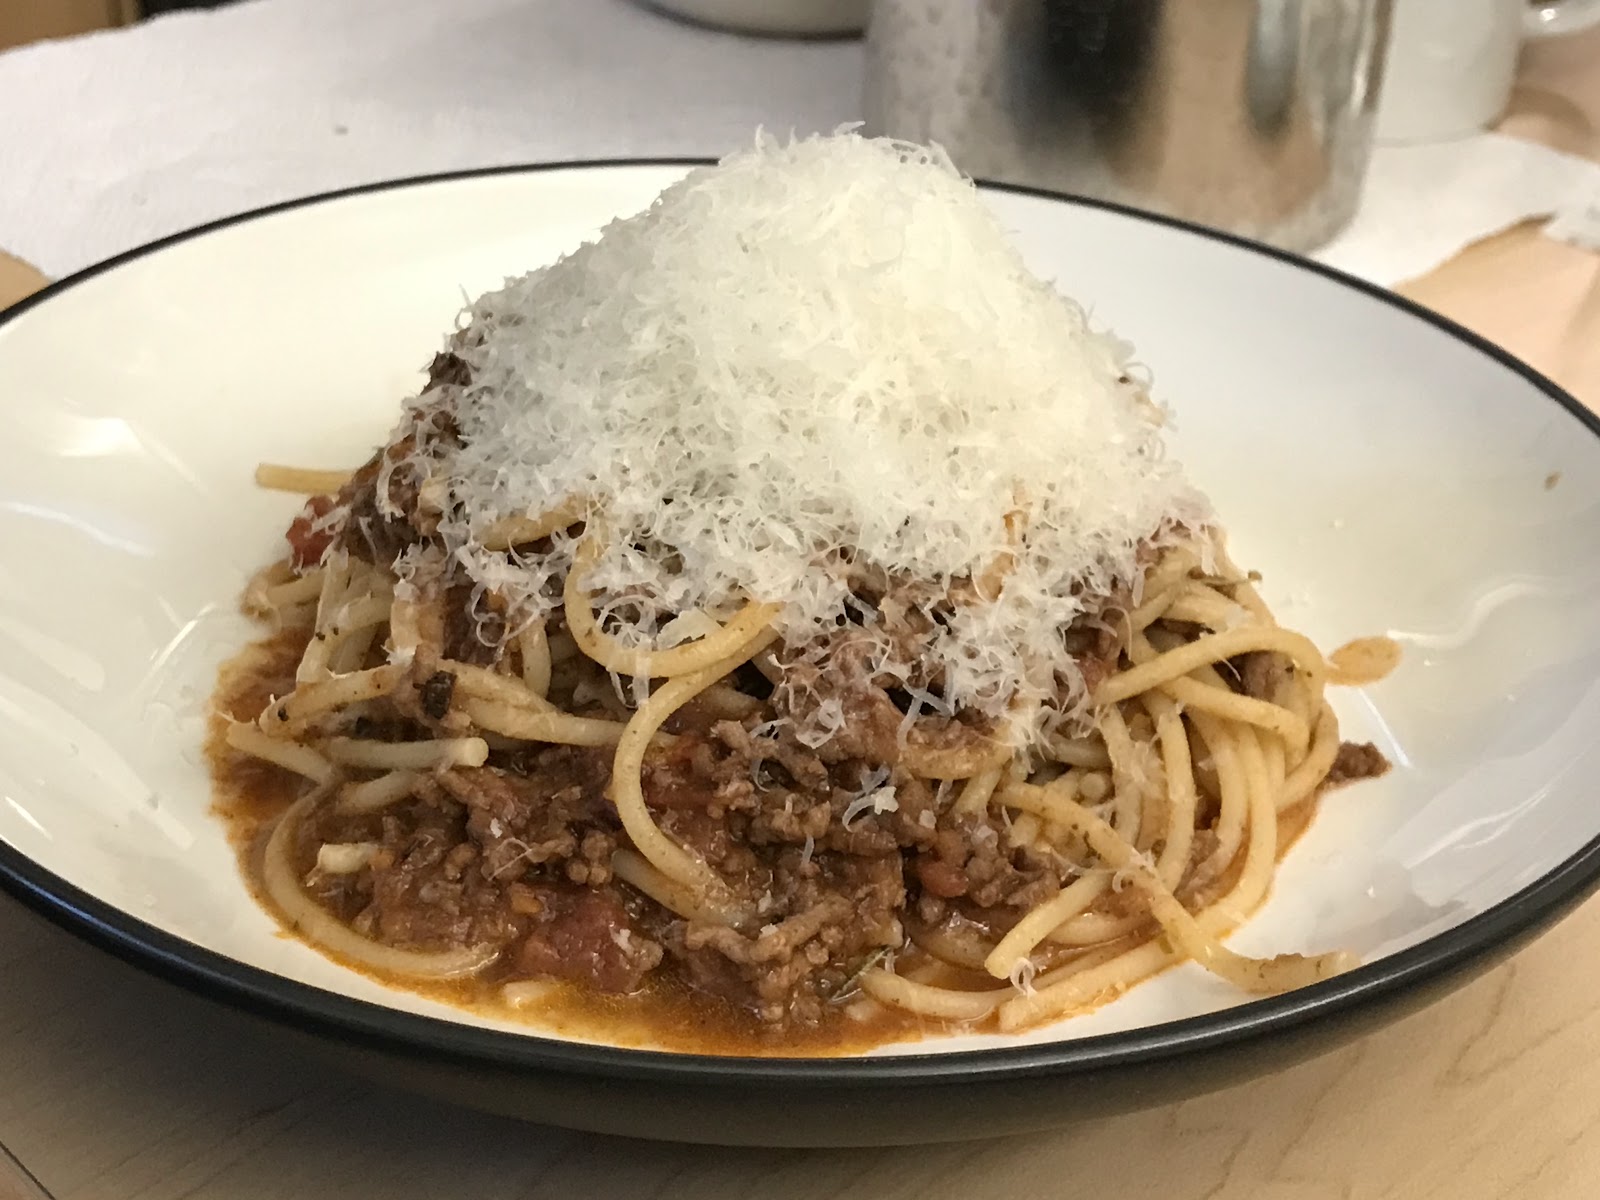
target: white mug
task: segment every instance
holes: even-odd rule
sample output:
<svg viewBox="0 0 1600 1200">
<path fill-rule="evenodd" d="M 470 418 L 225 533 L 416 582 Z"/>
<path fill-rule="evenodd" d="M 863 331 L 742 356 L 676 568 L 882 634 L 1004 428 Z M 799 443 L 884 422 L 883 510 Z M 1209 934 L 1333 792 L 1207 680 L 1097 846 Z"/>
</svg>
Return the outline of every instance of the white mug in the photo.
<svg viewBox="0 0 1600 1200">
<path fill-rule="evenodd" d="M 1491 125 L 1504 113 L 1511 94 L 1519 49 L 1525 38 L 1558 36 L 1600 24 L 1600 0 L 1547 0 L 1543 4 L 1521 0 L 1394 0 L 1391 37 L 1377 120 L 1377 139 L 1388 144 L 1439 141 L 1470 135 Z"/>
</svg>

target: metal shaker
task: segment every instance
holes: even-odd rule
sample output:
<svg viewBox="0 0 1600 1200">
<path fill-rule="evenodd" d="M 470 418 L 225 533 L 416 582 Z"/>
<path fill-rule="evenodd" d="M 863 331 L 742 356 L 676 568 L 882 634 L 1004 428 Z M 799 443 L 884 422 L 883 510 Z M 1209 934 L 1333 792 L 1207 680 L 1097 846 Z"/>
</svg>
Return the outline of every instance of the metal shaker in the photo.
<svg viewBox="0 0 1600 1200">
<path fill-rule="evenodd" d="M 867 36 L 866 132 L 943 145 L 960 168 L 971 175 L 1109 200 L 1213 226 L 1293 250 L 1310 250 L 1331 238 L 1353 216 L 1368 162 L 1392 0 L 876 0 Z"/>
</svg>

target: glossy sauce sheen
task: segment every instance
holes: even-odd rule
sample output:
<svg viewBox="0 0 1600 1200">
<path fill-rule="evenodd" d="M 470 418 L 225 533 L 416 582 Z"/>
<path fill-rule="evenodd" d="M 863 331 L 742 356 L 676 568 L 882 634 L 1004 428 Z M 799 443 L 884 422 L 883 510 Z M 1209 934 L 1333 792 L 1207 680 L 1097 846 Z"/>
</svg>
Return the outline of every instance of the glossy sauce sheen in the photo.
<svg viewBox="0 0 1600 1200">
<path fill-rule="evenodd" d="M 864 1000 L 846 1006 L 837 1019 L 822 1026 L 771 1028 L 719 998 L 691 991 L 667 977 L 651 976 L 639 992 L 625 996 L 596 992 L 571 982 L 552 982 L 535 1007 L 514 1008 L 500 998 L 501 979 L 492 968 L 482 976 L 457 981 L 427 982 L 397 978 L 345 960 L 319 946 L 313 948 L 347 968 L 386 984 L 491 1017 L 525 1023 L 531 1031 L 617 1045 L 726 1056 L 813 1057 L 859 1053 L 880 1045 L 954 1033 L 993 1032 L 994 1018 L 962 1025 L 931 1020 Z M 255 900 L 275 916 L 290 936 L 295 933 L 267 897 L 260 881 L 261 851 L 277 819 L 301 793 L 303 781 L 291 772 L 232 750 L 225 742 L 226 718 L 254 720 L 272 697 L 292 690 L 294 670 L 304 651 L 309 630 L 287 629 L 251 645 L 221 669 L 206 751 L 214 792 L 213 810 L 225 821 L 245 879 Z M 1279 859 L 1308 827 L 1317 807 L 1314 798 L 1279 815 Z M 899 954 L 903 968 L 930 961 L 913 948 Z M 993 979 L 961 972 L 966 987 L 994 986 Z"/>
</svg>

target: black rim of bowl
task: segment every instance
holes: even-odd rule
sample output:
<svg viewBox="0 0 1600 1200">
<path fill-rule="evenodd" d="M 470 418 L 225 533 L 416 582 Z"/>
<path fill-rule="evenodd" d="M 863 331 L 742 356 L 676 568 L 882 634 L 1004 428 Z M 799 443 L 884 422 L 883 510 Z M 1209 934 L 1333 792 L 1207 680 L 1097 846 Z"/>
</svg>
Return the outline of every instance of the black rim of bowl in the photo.
<svg viewBox="0 0 1600 1200">
<path fill-rule="evenodd" d="M 1007 1048 L 848 1058 L 725 1057 L 589 1044 L 475 1026 L 362 1001 L 265 971 L 172 935 L 80 889 L 0 840 L 0 886 L 57 925 L 126 961 L 211 999 L 306 1031 L 371 1048 L 484 1066 L 666 1083 L 847 1088 L 887 1084 L 994 1081 L 1041 1075 L 1063 1075 L 1171 1060 L 1260 1039 L 1336 1015 L 1348 1015 L 1417 985 L 1452 974 L 1512 939 L 1548 924 L 1600 885 L 1600 840 L 1598 836 L 1540 878 L 1459 926 L 1341 976 L 1305 988 L 1212 1013 L 1117 1033 Z M 1478 334 L 1383 288 L 1291 253 L 1192 223 L 1119 205 L 1040 189 L 984 181 L 982 187 L 1115 214 L 1221 243 L 1313 273 L 1439 330 L 1509 369 L 1600 437 L 1600 418 L 1552 381 Z M 644 158 L 587 160 L 494 167 L 409 177 L 346 188 L 247 211 L 148 243 L 73 274 L 0 312 L 0 326 L 85 281 L 174 244 L 278 213 L 364 194 L 495 176 L 622 168 L 687 168 L 708 164 L 708 158 Z"/>
</svg>

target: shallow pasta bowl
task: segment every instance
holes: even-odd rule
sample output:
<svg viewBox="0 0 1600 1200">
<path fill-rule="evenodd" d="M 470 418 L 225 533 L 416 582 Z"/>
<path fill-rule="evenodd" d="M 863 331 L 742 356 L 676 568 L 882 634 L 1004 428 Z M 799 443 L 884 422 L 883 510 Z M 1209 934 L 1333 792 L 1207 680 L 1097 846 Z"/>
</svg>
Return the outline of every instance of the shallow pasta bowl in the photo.
<svg viewBox="0 0 1600 1200">
<path fill-rule="evenodd" d="M 1015 1037 L 938 1035 L 847 1058 L 761 1059 L 700 1056 L 588 1041 L 474 1014 L 372 982 L 284 936 L 248 895 L 210 797 L 201 743 L 216 666 L 253 633 L 235 603 L 248 575 L 272 557 L 291 505 L 251 486 L 257 461 L 350 464 L 381 438 L 463 298 L 573 247 L 612 217 L 642 208 L 684 165 L 629 163 L 529 168 L 395 183 L 267 210 L 147 247 L 56 286 L 0 317 L 0 384 L 9 426 L 0 461 L 0 884 L 68 929 L 150 970 L 407 1083 L 492 1109 L 581 1128 L 690 1140 L 788 1145 L 911 1142 L 1014 1132 L 1187 1096 L 1306 1058 L 1426 1003 L 1516 949 L 1600 884 L 1600 810 L 1590 800 L 1600 714 L 1600 422 L 1548 382 L 1478 339 L 1389 295 L 1296 260 L 1172 222 L 1008 188 L 986 194 L 1033 264 L 1137 345 L 1179 421 L 1173 447 L 1217 505 L 1236 559 L 1261 570 L 1278 617 L 1329 647 L 1361 634 L 1392 633 L 1407 657 L 1388 681 L 1340 699 L 1345 736 L 1376 741 L 1396 765 L 1387 777 L 1336 793 L 1282 865 L 1270 902 L 1231 942 L 1248 953 L 1349 948 L 1365 966 L 1287 996 L 1249 1000 L 1190 965 L 1171 970 L 1092 1013 Z"/>
</svg>

